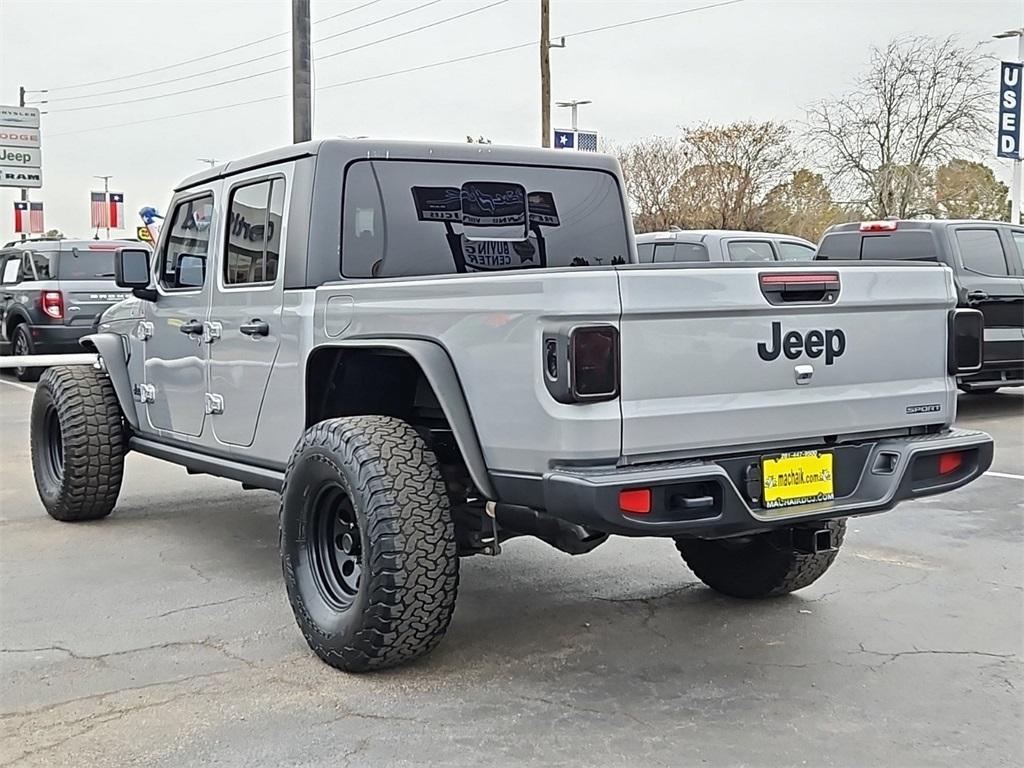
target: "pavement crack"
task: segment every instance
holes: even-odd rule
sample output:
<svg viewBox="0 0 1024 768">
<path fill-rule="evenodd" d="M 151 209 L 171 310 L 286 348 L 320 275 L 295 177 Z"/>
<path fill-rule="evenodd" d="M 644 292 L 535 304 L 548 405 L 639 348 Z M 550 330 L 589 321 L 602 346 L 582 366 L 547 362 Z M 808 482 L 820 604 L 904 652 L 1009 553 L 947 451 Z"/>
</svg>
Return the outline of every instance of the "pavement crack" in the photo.
<svg viewBox="0 0 1024 768">
<path fill-rule="evenodd" d="M 862 653 L 870 655 L 883 657 L 886 659 L 879 666 L 883 666 L 905 656 L 924 655 L 938 655 L 969 656 L 1000 659 L 1004 661 L 1016 658 L 1016 654 L 1001 654 L 990 652 L 967 650 L 923 649 L 914 648 L 910 650 L 894 652 L 883 652 L 865 648 L 863 643 L 858 643 L 858 650 L 853 653 Z"/>
<path fill-rule="evenodd" d="M 189 569 L 193 571 L 204 583 L 208 584 L 212 582 L 212 581 L 209 577 L 205 575 L 197 565 L 193 563 L 188 564 Z"/>
<path fill-rule="evenodd" d="M 184 612 L 210 607 L 224 605 L 246 599 L 250 599 L 252 595 L 243 595 L 227 599 L 197 604 L 189 605 L 174 609 L 148 617 L 148 619 L 155 619 L 162 618 Z"/>
</svg>

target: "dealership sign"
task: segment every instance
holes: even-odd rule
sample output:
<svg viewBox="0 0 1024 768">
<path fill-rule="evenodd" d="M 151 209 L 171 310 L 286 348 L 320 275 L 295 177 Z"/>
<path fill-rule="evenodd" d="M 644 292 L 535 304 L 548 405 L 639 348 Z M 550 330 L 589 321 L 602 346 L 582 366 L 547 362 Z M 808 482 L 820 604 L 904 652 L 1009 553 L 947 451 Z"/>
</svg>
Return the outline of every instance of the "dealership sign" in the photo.
<svg viewBox="0 0 1024 768">
<path fill-rule="evenodd" d="M 31 107 L 9 106 L 0 105 L 0 187 L 37 188 L 42 186 L 41 163 L 41 146 L 39 110 Z"/>
<path fill-rule="evenodd" d="M 1022 64 L 1017 62 L 1002 62 L 1000 74 L 998 132 L 997 155 L 1004 158 L 1019 159 L 1021 152 L 1020 144 L 1021 136 L 1020 121 L 1021 117 L 1022 73 Z"/>
</svg>

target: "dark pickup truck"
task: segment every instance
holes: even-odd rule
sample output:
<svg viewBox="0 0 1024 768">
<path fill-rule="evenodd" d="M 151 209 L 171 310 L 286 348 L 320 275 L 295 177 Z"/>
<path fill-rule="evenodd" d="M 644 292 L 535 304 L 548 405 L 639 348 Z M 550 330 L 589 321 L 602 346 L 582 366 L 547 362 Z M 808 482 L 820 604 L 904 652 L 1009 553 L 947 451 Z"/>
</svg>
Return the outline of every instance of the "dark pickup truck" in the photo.
<svg viewBox="0 0 1024 768">
<path fill-rule="evenodd" d="M 1003 386 L 1024 386 L 1024 227 L 1003 222 L 976 220 L 886 220 L 843 224 L 832 227 L 824 235 L 818 247 L 816 260 L 897 260 L 938 261 L 953 269 L 959 306 L 981 310 L 985 320 L 983 366 L 979 372 L 957 377 L 961 390 L 992 392 Z"/>
</svg>

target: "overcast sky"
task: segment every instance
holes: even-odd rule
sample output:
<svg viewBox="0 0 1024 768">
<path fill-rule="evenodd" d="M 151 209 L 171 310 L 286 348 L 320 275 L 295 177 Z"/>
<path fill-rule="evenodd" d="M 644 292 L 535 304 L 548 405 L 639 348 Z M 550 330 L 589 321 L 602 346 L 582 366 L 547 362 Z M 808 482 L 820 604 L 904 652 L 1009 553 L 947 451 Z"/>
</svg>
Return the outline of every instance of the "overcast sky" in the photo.
<svg viewBox="0 0 1024 768">
<path fill-rule="evenodd" d="M 291 119 L 287 97 L 181 117 L 176 115 L 290 92 L 287 52 L 192 78 L 197 74 L 289 48 L 288 34 L 225 54 L 139 77 L 80 87 L 72 87 L 175 64 L 290 30 L 289 0 L 167 0 L 99 1 L 0 0 L 0 104 L 17 104 L 18 86 L 50 90 L 42 121 L 44 185 L 30 196 L 46 203 L 46 225 L 89 237 L 89 191 L 100 187 L 93 174 L 113 174 L 111 190 L 123 192 L 131 224 L 143 204 L 165 209 L 175 182 L 204 167 L 196 158 L 232 159 L 291 141 Z M 960 35 L 965 43 L 990 40 L 993 33 L 1022 25 L 1024 0 L 749 0 L 671 18 L 575 37 L 574 32 L 709 4 L 716 0 L 551 0 L 551 34 L 568 36 L 566 48 L 552 50 L 552 99 L 591 99 L 595 103 L 580 108 L 580 124 L 615 142 L 676 132 L 678 125 L 748 119 L 798 121 L 809 102 L 841 91 L 864 67 L 871 49 L 901 34 Z M 538 40 L 540 0 L 506 0 L 480 12 L 315 63 L 314 136 L 340 135 L 463 141 L 467 133 L 510 144 L 539 144 L 539 65 L 536 45 L 454 64 L 337 87 L 326 86 Z M 321 24 L 315 21 L 366 4 L 368 0 L 312 0 L 314 57 L 321 57 L 490 5 L 496 0 L 441 0 L 388 21 L 323 41 L 315 41 L 425 4 L 429 0 L 381 0 Z M 11 234 L 16 190 L 0 189 L 0 237 Z M 91 109 L 71 109 L 155 96 L 279 69 L 283 70 L 169 97 Z M 992 41 L 990 52 L 1002 58 L 1016 57 L 1015 40 Z M 567 110 L 553 110 L 554 127 L 569 123 Z M 991 163 L 1004 180 L 1009 168 L 992 158 Z M 97 93 L 146 86 L 104 96 Z"/>
</svg>

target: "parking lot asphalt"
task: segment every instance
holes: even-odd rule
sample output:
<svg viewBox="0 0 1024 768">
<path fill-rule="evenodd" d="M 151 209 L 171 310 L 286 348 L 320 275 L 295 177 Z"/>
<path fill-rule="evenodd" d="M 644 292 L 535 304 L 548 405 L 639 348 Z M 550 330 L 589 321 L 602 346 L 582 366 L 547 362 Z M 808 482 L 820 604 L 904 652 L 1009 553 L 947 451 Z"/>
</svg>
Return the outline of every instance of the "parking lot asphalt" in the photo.
<svg viewBox="0 0 1024 768">
<path fill-rule="evenodd" d="M 307 650 L 286 602 L 277 552 L 277 498 L 137 455 L 129 456 L 121 499 L 112 517 L 95 523 L 61 524 L 48 518 L 34 493 L 27 436 L 31 389 L 4 376 L 0 383 L 0 766 L 556 766 L 1021 766 L 1024 758 L 1024 391 L 961 396 L 959 424 L 988 430 L 997 440 L 992 473 L 952 494 L 905 504 L 889 514 L 852 520 L 846 542 L 833 569 L 810 588 L 779 600 L 751 603 L 721 597 L 695 581 L 668 541 L 614 538 L 590 555 L 572 558 L 533 540 L 513 540 L 499 557 L 463 559 L 459 603 L 448 637 L 431 656 L 409 667 L 371 675 L 350 676 L 323 665 Z"/>
</svg>

